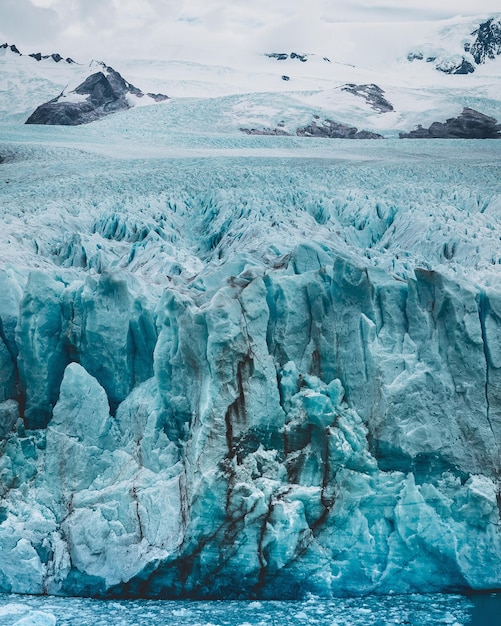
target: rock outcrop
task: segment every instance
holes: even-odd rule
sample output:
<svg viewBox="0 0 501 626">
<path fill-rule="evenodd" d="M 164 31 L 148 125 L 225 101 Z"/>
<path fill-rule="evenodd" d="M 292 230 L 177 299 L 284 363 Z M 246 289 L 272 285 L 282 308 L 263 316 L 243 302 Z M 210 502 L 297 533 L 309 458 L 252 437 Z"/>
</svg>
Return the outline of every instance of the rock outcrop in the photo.
<svg viewBox="0 0 501 626">
<path fill-rule="evenodd" d="M 332 138 L 333 139 L 383 139 L 383 135 L 364 130 L 360 131 L 355 127 L 339 123 L 329 119 L 322 119 L 318 116 L 314 116 L 312 122 L 308 125 L 297 129 L 296 135 L 302 137 Z"/>
<path fill-rule="evenodd" d="M 384 90 L 375 84 L 360 84 L 360 85 L 349 83 L 340 88 L 342 91 L 346 91 L 356 96 L 362 97 L 373 109 L 381 113 L 390 112 L 394 110 L 393 106 L 384 96 Z"/>
<path fill-rule="evenodd" d="M 240 128 L 240 131 L 248 135 L 265 136 L 289 136 L 292 134 L 282 129 L 284 128 Z"/>
<path fill-rule="evenodd" d="M 294 52 L 289 53 L 291 54 L 285 53 L 279 53 L 273 52 L 275 53 L 266 53 L 265 56 L 276 59 L 281 61 L 289 59 L 296 59 L 302 62 L 307 62 L 309 54 L 301 54 Z"/>
<path fill-rule="evenodd" d="M 13 44 L 9 45 L 8 43 L 3 43 L 5 44 L 0 45 L 0 50 L 4 49 L 5 50 L 9 50 L 14 53 L 19 55 L 22 56 L 18 48 Z"/>
<path fill-rule="evenodd" d="M 339 123 L 329 119 L 321 119 L 320 116 L 315 116 L 309 125 L 298 128 L 289 132 L 285 127 L 285 123 L 281 122 L 277 127 L 273 127 L 249 128 L 241 127 L 240 131 L 248 135 L 265 136 L 290 136 L 295 135 L 301 137 L 343 139 L 383 139 L 383 135 L 364 130 L 359 131 L 356 127 L 354 127 Z"/>
<path fill-rule="evenodd" d="M 437 70 L 447 74 L 452 74 L 463 75 L 473 73 L 475 70 L 475 66 L 463 57 L 460 61 L 445 59 L 440 60 L 436 65 Z M 433 61 L 436 59 L 432 59 Z"/>
<path fill-rule="evenodd" d="M 467 50 L 471 53 L 476 63 L 480 64 L 484 63 L 488 59 L 494 60 L 496 56 L 501 55 L 501 19 L 496 19 L 492 18 L 479 25 L 478 29 L 472 33 L 476 38 L 472 44 L 467 46 Z"/>
<path fill-rule="evenodd" d="M 466 41 L 463 46 L 466 56 L 459 54 L 446 55 L 437 54 L 435 51 L 431 54 L 425 55 L 421 48 L 410 52 L 407 56 L 407 60 L 411 62 L 416 60 L 420 61 L 426 58 L 426 62 L 430 63 L 434 63 L 436 70 L 448 74 L 452 74 L 463 75 L 473 73 L 478 65 L 485 63 L 488 60 L 494 60 L 497 56 L 501 55 L 501 19 L 491 18 L 484 22 L 480 23 L 478 28 L 471 33 L 472 40 Z"/>
<path fill-rule="evenodd" d="M 64 92 L 52 100 L 38 107 L 31 116 L 27 119 L 26 124 L 60 125 L 78 125 L 92 122 L 113 113 L 129 109 L 133 106 L 128 96 L 134 96 L 140 98 L 147 97 L 157 102 L 169 99 L 163 94 L 145 94 L 139 89 L 127 81 L 116 71 L 112 68 L 102 64 L 102 70 L 91 75 L 75 89 L 67 93 Z"/>
<path fill-rule="evenodd" d="M 497 123 L 497 120 L 473 109 L 465 107 L 459 117 L 447 119 L 445 123 L 437 122 L 432 123 L 428 129 L 420 125 L 414 130 L 407 133 L 399 133 L 400 138 L 423 139 L 437 138 L 446 139 L 496 139 L 501 138 L 501 125 Z"/>
</svg>

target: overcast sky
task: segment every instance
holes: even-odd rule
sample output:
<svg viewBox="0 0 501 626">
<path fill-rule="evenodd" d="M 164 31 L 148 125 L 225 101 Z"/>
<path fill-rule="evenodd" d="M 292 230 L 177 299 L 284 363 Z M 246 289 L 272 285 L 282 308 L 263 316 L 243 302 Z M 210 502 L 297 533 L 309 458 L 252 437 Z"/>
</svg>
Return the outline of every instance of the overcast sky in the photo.
<svg viewBox="0 0 501 626">
<path fill-rule="evenodd" d="M 0 0 L 0 42 L 14 43 L 25 53 L 40 51 L 44 53 L 58 52 L 65 56 L 72 56 L 82 61 L 97 55 L 159 58 L 166 57 L 173 48 L 191 42 L 213 47 L 222 41 L 236 46 L 252 40 L 262 46 L 279 45 L 288 38 L 305 47 L 324 34 L 329 23 L 351 21 L 377 22 L 392 21 L 419 21 L 451 18 L 458 15 L 468 16 L 500 11 L 500 0 L 358 0 L 48 0 Z"/>
</svg>

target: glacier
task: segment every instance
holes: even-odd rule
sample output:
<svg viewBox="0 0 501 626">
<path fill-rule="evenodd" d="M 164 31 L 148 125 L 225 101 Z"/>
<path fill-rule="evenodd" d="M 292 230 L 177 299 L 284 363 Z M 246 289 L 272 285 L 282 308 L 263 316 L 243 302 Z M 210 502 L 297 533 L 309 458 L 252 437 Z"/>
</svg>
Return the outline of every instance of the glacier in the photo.
<svg viewBox="0 0 501 626">
<path fill-rule="evenodd" d="M 0 173 L 1 249 L 0 286 L 0 590 L 4 592 L 124 598 L 279 598 L 497 589 L 501 587 L 500 483 L 501 399 L 500 185 L 499 142 L 487 140 L 350 142 L 198 132 L 205 104 L 190 103 L 197 116 L 191 132 L 178 123 L 176 108 L 161 105 L 129 111 L 84 128 L 3 127 Z"/>
</svg>

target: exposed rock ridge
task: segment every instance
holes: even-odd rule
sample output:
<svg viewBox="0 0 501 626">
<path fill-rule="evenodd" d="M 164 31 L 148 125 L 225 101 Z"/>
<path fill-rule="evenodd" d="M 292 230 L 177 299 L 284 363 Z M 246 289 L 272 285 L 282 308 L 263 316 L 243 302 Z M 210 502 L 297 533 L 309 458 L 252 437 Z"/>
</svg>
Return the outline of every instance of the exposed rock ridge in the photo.
<svg viewBox="0 0 501 626">
<path fill-rule="evenodd" d="M 240 128 L 240 131 L 248 135 L 267 136 L 291 136 L 291 134 L 283 129 L 278 127 L 274 128 L 268 128 Z"/>
<path fill-rule="evenodd" d="M 64 60 L 65 62 L 70 64 L 74 64 L 76 62 L 71 58 L 69 57 L 65 59 L 60 55 L 58 53 L 54 53 L 49 55 L 43 55 L 39 52 L 37 53 L 33 53 L 29 55 L 31 57 L 38 61 L 40 61 L 43 59 L 47 59 L 51 58 L 57 63 Z"/>
<path fill-rule="evenodd" d="M 501 125 L 497 123 L 497 120 L 473 109 L 465 107 L 459 117 L 447 119 L 445 123 L 437 122 L 433 122 L 429 128 L 425 128 L 420 125 L 414 130 L 407 133 L 400 133 L 400 138 L 409 138 L 413 139 L 428 138 L 443 138 L 448 139 L 453 138 L 476 139 L 496 139 L 501 138 Z"/>
<path fill-rule="evenodd" d="M 296 135 L 302 137 L 316 137 L 331 138 L 354 139 L 382 139 L 383 135 L 364 130 L 360 131 L 355 127 L 339 123 L 329 119 L 322 120 L 319 116 L 314 116 L 312 122 L 308 125 L 297 129 Z"/>
<path fill-rule="evenodd" d="M 265 56 L 276 59 L 281 61 L 289 59 L 296 59 L 302 62 L 307 62 L 309 54 L 301 54 L 294 52 L 289 53 L 291 54 L 285 53 L 279 53 L 273 52 L 275 53 L 266 53 Z"/>
<path fill-rule="evenodd" d="M 476 39 L 471 46 L 466 46 L 467 51 L 471 53 L 476 63 L 480 64 L 484 63 L 488 59 L 494 60 L 496 56 L 501 55 L 501 19 L 496 19 L 492 18 L 480 24 L 478 29 L 471 34 L 476 35 Z"/>
<path fill-rule="evenodd" d="M 390 112 L 394 110 L 393 106 L 384 96 L 384 90 L 375 84 L 362 84 L 360 85 L 349 83 L 340 88 L 342 91 L 346 91 L 356 96 L 360 96 L 375 110 L 381 113 Z"/>
<path fill-rule="evenodd" d="M 295 135 L 301 137 L 344 139 L 383 139 L 383 135 L 364 130 L 360 131 L 355 127 L 339 123 L 329 119 L 321 119 L 317 114 L 309 125 L 288 131 L 283 122 L 279 123 L 277 127 L 247 128 L 243 127 L 239 130 L 247 135 L 266 136 L 291 136 Z"/>
<path fill-rule="evenodd" d="M 51 59 L 55 62 L 58 63 L 62 61 L 69 64 L 73 64 L 77 63 L 70 57 L 64 58 L 59 53 L 55 53 L 43 55 L 39 52 L 37 53 L 32 53 L 27 56 L 33 58 L 37 61 L 41 61 L 43 59 Z M 10 45 L 7 43 L 3 43 L 5 44 L 0 45 L 0 49 L 9 49 L 14 53 L 20 56 L 24 56 L 14 44 Z"/>
</svg>

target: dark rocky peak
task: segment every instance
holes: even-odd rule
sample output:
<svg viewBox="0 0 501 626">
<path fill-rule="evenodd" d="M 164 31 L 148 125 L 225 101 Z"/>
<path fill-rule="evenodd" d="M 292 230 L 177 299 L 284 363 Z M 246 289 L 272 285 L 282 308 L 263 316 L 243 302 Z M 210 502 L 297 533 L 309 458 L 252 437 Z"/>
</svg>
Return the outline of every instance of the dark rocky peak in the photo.
<svg viewBox="0 0 501 626">
<path fill-rule="evenodd" d="M 52 100 L 38 107 L 25 124 L 64 125 L 78 125 L 92 122 L 113 113 L 129 109 L 133 106 L 126 96 L 131 95 L 142 98 L 146 95 L 139 89 L 124 79 L 118 71 L 100 62 L 96 64 L 101 69 L 88 77 L 70 93 L 82 96 L 81 102 L 66 101 L 64 92 Z M 168 99 L 164 94 L 146 94 L 156 102 Z"/>
<path fill-rule="evenodd" d="M 73 91 L 75 93 L 88 96 L 87 100 L 88 100 L 97 106 L 103 105 L 109 102 L 114 101 L 123 96 L 126 91 L 114 88 L 103 72 L 98 72 L 91 75 Z"/>
<path fill-rule="evenodd" d="M 145 94 L 138 88 L 123 78 L 120 73 L 115 70 L 111 67 L 101 63 L 104 70 L 105 78 L 112 90 L 117 95 L 128 93 L 134 95 L 140 98 L 144 97 L 145 95 L 157 102 L 161 102 L 170 98 L 167 95 L 159 93 L 149 93 Z M 83 87 L 86 81 L 75 90 L 76 93 L 86 93 L 78 90 Z"/>
<path fill-rule="evenodd" d="M 101 106 L 113 101 L 123 98 L 128 93 L 142 97 L 144 94 L 136 87 L 124 80 L 122 76 L 111 67 L 104 66 L 104 71 L 97 72 L 91 75 L 73 91 L 74 93 L 88 96 L 88 100 L 97 106 Z"/>
<path fill-rule="evenodd" d="M 141 97 L 144 95 L 142 91 L 124 79 L 119 72 L 115 71 L 111 66 L 105 66 L 108 81 L 112 87 L 114 89 L 118 92 L 125 93 L 129 93 Z"/>
<path fill-rule="evenodd" d="M 492 18 L 479 25 L 479 28 L 472 33 L 476 37 L 473 43 L 466 46 L 466 50 L 470 52 L 477 64 L 482 64 L 488 59 L 492 59 L 501 54 L 501 19 L 496 19 Z"/>
<path fill-rule="evenodd" d="M 447 119 L 445 123 L 437 122 L 433 122 L 429 128 L 425 128 L 420 125 L 414 130 L 408 133 L 400 133 L 400 138 L 405 138 L 418 139 L 423 138 L 428 139 L 433 138 L 452 139 L 456 138 L 471 139 L 501 139 L 501 125 L 497 123 L 497 120 L 473 109 L 465 107 L 459 117 Z"/>
<path fill-rule="evenodd" d="M 12 44 L 12 45 L 7 44 L 9 43 L 5 43 L 1 45 L 0 44 L 0 49 L 8 49 L 14 53 L 19 55 L 22 56 L 20 52 L 16 46 Z"/>
<path fill-rule="evenodd" d="M 363 84 L 359 85 L 350 83 L 341 87 L 341 91 L 346 91 L 356 96 L 362 97 L 373 109 L 382 113 L 394 111 L 393 105 L 384 97 L 384 90 L 375 84 Z"/>
</svg>

